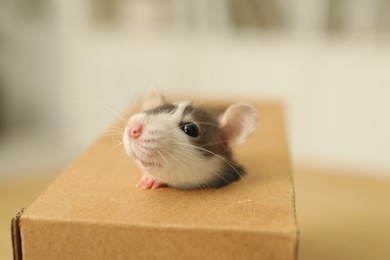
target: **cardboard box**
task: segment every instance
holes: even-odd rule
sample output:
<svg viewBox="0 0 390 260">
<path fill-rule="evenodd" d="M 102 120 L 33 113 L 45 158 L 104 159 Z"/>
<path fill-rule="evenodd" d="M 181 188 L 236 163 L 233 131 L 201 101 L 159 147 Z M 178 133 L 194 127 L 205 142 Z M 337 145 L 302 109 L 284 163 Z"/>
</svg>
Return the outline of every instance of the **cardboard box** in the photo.
<svg viewBox="0 0 390 260">
<path fill-rule="evenodd" d="M 298 234 L 295 211 L 294 191 L 285 136 L 282 109 L 278 104 L 254 104 L 261 114 L 260 129 L 242 146 L 235 150 L 235 158 L 248 169 L 246 176 L 237 182 L 219 189 L 195 190 L 177 190 L 169 188 L 154 190 L 140 190 L 134 187 L 142 174 L 134 163 L 126 157 L 121 147 L 114 148 L 117 137 L 107 135 L 102 137 L 71 165 L 38 197 L 34 203 L 13 220 L 13 231 L 15 258 L 20 259 L 196 259 L 295 259 L 297 254 Z"/>
</svg>

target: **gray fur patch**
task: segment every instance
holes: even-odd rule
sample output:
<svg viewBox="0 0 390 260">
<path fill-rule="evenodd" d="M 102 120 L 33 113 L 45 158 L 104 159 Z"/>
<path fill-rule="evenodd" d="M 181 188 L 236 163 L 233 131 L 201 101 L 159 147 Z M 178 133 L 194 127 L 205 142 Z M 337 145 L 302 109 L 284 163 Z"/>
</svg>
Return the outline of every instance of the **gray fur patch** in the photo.
<svg viewBox="0 0 390 260">
<path fill-rule="evenodd" d="M 231 151 L 225 148 L 222 133 L 218 125 L 218 120 L 217 116 L 207 111 L 192 105 L 185 106 L 183 113 L 183 118 L 190 118 L 190 122 L 194 123 L 198 126 L 199 132 L 199 136 L 195 138 L 189 137 L 189 141 L 195 146 L 196 146 L 203 156 L 208 157 L 215 156 L 214 153 L 225 158 L 231 158 Z"/>
<path fill-rule="evenodd" d="M 144 113 L 155 115 L 160 114 L 167 114 L 174 113 L 177 109 L 177 105 L 169 103 L 161 106 L 156 107 L 156 108 L 144 111 Z"/>
<path fill-rule="evenodd" d="M 199 136 L 196 138 L 189 137 L 190 142 L 197 147 L 205 158 L 215 156 L 220 158 L 224 162 L 223 167 L 215 176 L 213 181 L 200 185 L 200 188 L 219 188 L 238 180 L 245 174 L 244 168 L 232 159 L 232 151 L 228 148 L 225 147 L 223 135 L 222 131 L 219 129 L 218 114 L 207 111 L 192 105 L 187 105 L 183 112 L 183 118 L 190 118 L 192 123 L 195 123 L 199 129 Z"/>
<path fill-rule="evenodd" d="M 192 185 L 176 187 L 177 188 L 183 189 L 202 188 L 200 189 L 207 188 L 220 188 L 232 183 L 232 182 L 237 181 L 241 178 L 246 174 L 245 169 L 240 165 L 234 161 L 230 159 L 231 160 L 228 159 L 220 171 L 215 173 L 215 176 L 213 180 L 204 183 L 194 187 Z"/>
<path fill-rule="evenodd" d="M 238 180 L 245 175 L 245 169 L 240 165 L 234 161 L 230 159 L 224 164 L 224 166 L 215 178 L 214 181 L 209 182 L 203 185 L 200 186 L 203 188 L 219 188 Z"/>
</svg>

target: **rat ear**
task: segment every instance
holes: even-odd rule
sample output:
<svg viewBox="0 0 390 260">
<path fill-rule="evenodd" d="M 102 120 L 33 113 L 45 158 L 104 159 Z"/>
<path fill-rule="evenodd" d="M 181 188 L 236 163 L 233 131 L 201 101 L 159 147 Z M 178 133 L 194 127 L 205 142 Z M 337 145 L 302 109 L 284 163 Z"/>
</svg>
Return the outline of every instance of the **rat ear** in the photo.
<svg viewBox="0 0 390 260">
<path fill-rule="evenodd" d="M 144 97 L 143 100 L 142 107 L 143 105 L 143 110 L 148 110 L 153 109 L 166 103 L 166 101 L 163 95 L 155 88 L 150 88 Z"/>
<path fill-rule="evenodd" d="M 244 143 L 249 136 L 256 130 L 259 120 L 258 113 L 254 107 L 244 102 L 240 102 L 232 105 L 227 108 L 224 113 L 220 116 L 219 121 L 219 127 L 223 132 L 225 141 L 228 147 L 230 147 Z"/>
</svg>

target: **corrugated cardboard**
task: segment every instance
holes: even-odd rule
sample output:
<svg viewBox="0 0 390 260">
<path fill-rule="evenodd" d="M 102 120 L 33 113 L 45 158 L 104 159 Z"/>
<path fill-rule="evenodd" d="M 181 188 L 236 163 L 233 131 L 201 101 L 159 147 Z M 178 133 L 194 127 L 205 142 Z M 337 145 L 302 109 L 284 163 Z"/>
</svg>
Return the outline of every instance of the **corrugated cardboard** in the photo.
<svg viewBox="0 0 390 260">
<path fill-rule="evenodd" d="M 235 158 L 248 169 L 246 176 L 239 181 L 219 189 L 197 190 L 177 190 L 169 188 L 154 190 L 140 190 L 135 187 L 141 173 L 134 163 L 125 156 L 122 147 L 115 147 L 115 141 L 119 139 L 110 135 L 103 136 L 57 178 L 52 184 L 31 206 L 26 209 L 15 224 L 20 228 L 21 252 L 24 259 L 220 259 L 295 259 L 298 239 L 294 200 L 294 192 L 284 131 L 284 124 L 281 106 L 274 104 L 255 104 L 261 115 L 260 128 L 245 144 L 235 150 Z"/>
</svg>

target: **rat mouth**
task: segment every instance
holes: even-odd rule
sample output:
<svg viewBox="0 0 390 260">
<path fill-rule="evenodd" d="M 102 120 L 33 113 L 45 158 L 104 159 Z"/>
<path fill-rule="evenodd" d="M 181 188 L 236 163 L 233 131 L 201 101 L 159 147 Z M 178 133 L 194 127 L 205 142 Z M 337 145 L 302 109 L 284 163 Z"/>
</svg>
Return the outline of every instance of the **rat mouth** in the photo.
<svg viewBox="0 0 390 260">
<path fill-rule="evenodd" d="M 160 168 L 163 166 L 159 163 L 153 162 L 149 162 L 141 160 L 139 160 L 142 164 L 144 167 L 156 167 Z"/>
<path fill-rule="evenodd" d="M 156 167 L 161 168 L 162 166 L 161 164 L 157 162 L 153 162 L 147 161 L 141 159 L 133 152 L 132 154 L 134 158 L 140 162 L 141 162 L 142 165 L 147 168 L 152 167 Z"/>
</svg>

